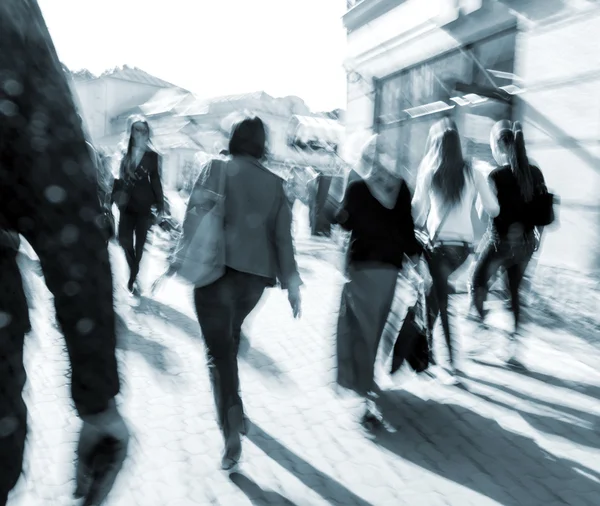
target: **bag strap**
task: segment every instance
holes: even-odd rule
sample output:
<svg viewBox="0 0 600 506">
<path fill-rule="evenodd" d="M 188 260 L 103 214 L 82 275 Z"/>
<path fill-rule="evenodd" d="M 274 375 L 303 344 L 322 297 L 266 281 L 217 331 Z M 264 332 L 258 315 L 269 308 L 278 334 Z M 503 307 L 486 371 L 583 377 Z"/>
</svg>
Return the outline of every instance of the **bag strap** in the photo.
<svg viewBox="0 0 600 506">
<path fill-rule="evenodd" d="M 434 245 L 438 238 L 439 234 L 449 215 L 452 210 L 452 206 L 448 206 L 444 213 L 440 222 L 434 233 L 433 237 L 431 239 L 431 244 Z"/>
</svg>

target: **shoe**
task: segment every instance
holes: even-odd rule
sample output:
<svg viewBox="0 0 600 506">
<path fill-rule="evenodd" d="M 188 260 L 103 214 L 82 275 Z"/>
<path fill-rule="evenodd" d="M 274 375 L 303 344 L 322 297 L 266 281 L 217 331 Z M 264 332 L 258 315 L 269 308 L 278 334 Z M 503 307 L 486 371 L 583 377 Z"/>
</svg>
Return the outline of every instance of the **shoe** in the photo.
<svg viewBox="0 0 600 506">
<path fill-rule="evenodd" d="M 244 415 L 242 423 L 242 426 L 240 430 L 240 434 L 243 436 L 247 436 L 249 428 L 250 423 L 248 418 Z"/>
<path fill-rule="evenodd" d="M 222 470 L 227 471 L 232 471 L 238 464 L 241 457 L 242 450 L 242 446 L 240 437 L 240 433 L 233 433 L 226 442 L 225 449 L 221 461 L 221 466 Z"/>
</svg>

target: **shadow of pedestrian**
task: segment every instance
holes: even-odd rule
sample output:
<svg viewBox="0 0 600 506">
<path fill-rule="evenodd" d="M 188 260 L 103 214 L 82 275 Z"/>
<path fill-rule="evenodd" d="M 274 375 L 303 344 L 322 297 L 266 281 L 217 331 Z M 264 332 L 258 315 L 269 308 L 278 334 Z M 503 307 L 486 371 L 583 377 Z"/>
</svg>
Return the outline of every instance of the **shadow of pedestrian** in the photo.
<svg viewBox="0 0 600 506">
<path fill-rule="evenodd" d="M 295 384 L 284 371 L 278 366 L 276 361 L 267 354 L 257 348 L 252 346 L 246 334 L 242 332 L 240 341 L 239 352 L 239 358 L 263 375 L 268 378 L 275 379 L 289 387 Z"/>
<path fill-rule="evenodd" d="M 503 364 L 499 364 L 475 358 L 472 362 L 485 366 L 512 372 L 541 382 L 545 384 L 567 389 L 572 390 L 600 401 L 600 387 L 592 384 L 562 379 L 551 375 L 529 369 L 514 368 L 510 368 Z"/>
<path fill-rule="evenodd" d="M 573 468 L 581 465 L 555 456 L 540 448 L 536 442 L 529 438 L 501 427 L 499 423 L 463 406 L 454 404 L 441 404 L 434 401 L 425 400 L 405 391 L 384 392 L 380 400 L 380 407 L 387 422 L 397 429 L 396 434 L 377 429 L 373 440 L 382 447 L 429 471 L 483 495 L 503 505 L 534 504 L 575 504 L 584 496 L 598 491 L 598 473 L 589 469 L 583 474 Z"/>
<path fill-rule="evenodd" d="M 250 478 L 238 472 L 234 472 L 229 475 L 230 480 L 246 495 L 253 505 L 260 506 L 270 506 L 274 505 L 281 506 L 295 506 L 295 504 L 275 491 L 265 491 Z"/>
<path fill-rule="evenodd" d="M 125 321 L 120 315 L 116 314 L 117 340 L 117 349 L 137 353 L 154 369 L 163 374 L 170 374 L 172 366 L 174 365 L 174 356 L 172 351 L 166 346 L 160 343 L 131 330 Z"/>
<path fill-rule="evenodd" d="M 292 474 L 300 481 L 330 503 L 361 506 L 370 506 L 372 505 L 349 490 L 333 478 L 320 471 L 290 450 L 284 445 L 272 437 L 256 424 L 249 420 L 248 439 L 282 467 Z"/>
<path fill-rule="evenodd" d="M 534 409 L 542 407 L 555 411 L 566 418 L 570 417 L 571 421 L 560 419 L 554 416 L 536 413 L 518 407 L 513 403 L 503 401 L 477 391 L 468 385 L 463 384 L 463 388 L 471 394 L 498 406 L 518 412 L 522 418 L 538 431 L 567 439 L 576 444 L 587 447 L 600 449 L 600 434 L 598 430 L 600 426 L 600 417 L 593 414 L 539 399 L 517 391 L 511 388 L 478 378 L 469 377 L 471 381 L 490 387 L 531 403 Z"/>
<path fill-rule="evenodd" d="M 175 325 L 192 338 L 199 339 L 201 338 L 200 328 L 197 320 L 192 318 L 180 311 L 154 299 L 142 295 L 139 299 L 139 305 L 135 310 L 142 313 L 152 315 L 163 319 L 170 324 Z"/>
</svg>

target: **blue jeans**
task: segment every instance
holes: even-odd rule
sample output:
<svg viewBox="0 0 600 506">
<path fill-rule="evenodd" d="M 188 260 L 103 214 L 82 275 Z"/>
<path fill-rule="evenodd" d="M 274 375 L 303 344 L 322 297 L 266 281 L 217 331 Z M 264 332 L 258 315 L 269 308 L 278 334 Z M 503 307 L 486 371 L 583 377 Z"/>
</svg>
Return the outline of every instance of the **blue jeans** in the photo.
<svg viewBox="0 0 600 506">
<path fill-rule="evenodd" d="M 454 352 L 450 329 L 448 304 L 450 291 L 448 281 L 450 276 L 463 265 L 470 255 L 470 248 L 468 244 L 442 243 L 430 251 L 426 251 L 425 256 L 432 279 L 432 287 L 426 299 L 427 306 L 429 333 L 431 337 L 438 316 L 440 317 L 449 355 L 450 363 L 454 366 Z M 433 349 L 432 342 L 430 342 L 430 355 Z M 431 354 L 430 361 L 435 364 L 434 358 Z"/>
<path fill-rule="evenodd" d="M 490 280 L 497 273 L 500 268 L 504 268 L 506 272 L 511 300 L 511 308 L 514 318 L 514 331 L 518 332 L 520 324 L 520 301 L 519 292 L 528 265 L 533 255 L 536 246 L 534 234 L 526 234 L 517 240 L 499 239 L 490 239 L 484 247 L 479 257 L 473 274 L 472 287 L 474 305 L 481 319 L 485 318 L 484 304 L 488 294 Z"/>
</svg>

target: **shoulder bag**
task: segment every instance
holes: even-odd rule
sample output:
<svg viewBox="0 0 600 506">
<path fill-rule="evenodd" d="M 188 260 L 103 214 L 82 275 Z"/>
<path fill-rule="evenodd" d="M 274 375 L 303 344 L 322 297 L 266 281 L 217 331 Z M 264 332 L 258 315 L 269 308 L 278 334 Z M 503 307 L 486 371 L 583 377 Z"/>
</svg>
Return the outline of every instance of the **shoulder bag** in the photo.
<svg viewBox="0 0 600 506">
<path fill-rule="evenodd" d="M 202 186 L 198 178 L 189 201 L 199 203 L 188 206 L 183 225 L 183 232 L 175 255 L 176 273 L 196 287 L 202 287 L 212 284 L 225 274 L 225 242 L 224 213 L 226 170 L 227 162 L 215 159 L 210 162 L 210 171 L 217 169 L 219 173 L 219 183 L 217 193 Z"/>
</svg>

